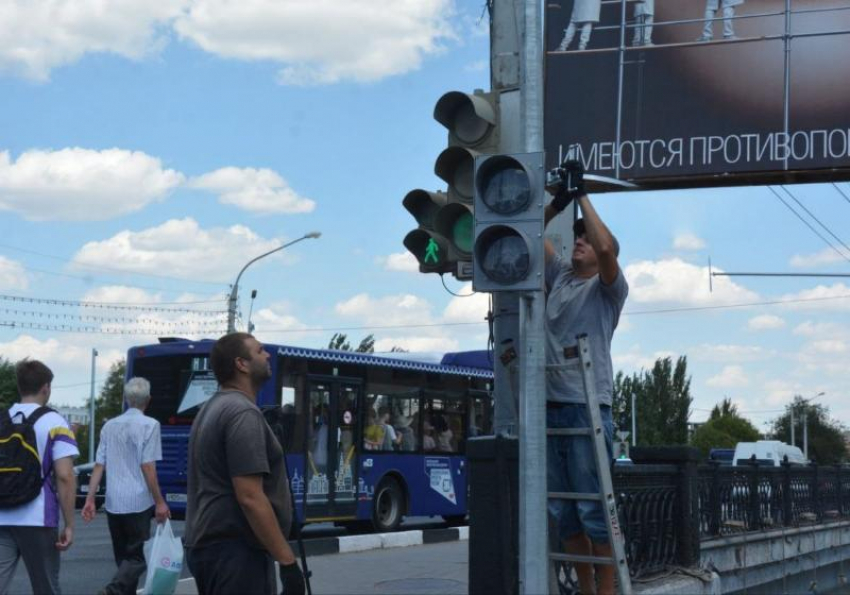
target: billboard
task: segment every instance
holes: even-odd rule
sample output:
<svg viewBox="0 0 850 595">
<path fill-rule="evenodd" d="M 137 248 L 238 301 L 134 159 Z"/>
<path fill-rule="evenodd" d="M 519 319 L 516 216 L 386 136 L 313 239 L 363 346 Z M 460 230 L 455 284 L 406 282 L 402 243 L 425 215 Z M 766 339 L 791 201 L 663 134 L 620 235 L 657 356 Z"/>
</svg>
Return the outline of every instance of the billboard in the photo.
<svg viewBox="0 0 850 595">
<path fill-rule="evenodd" d="M 568 156 L 582 160 L 588 172 L 633 182 L 647 188 L 706 186 L 850 179 L 850 0 L 549 0 L 546 10 L 546 49 L 545 140 L 548 167 L 553 167 Z"/>
</svg>

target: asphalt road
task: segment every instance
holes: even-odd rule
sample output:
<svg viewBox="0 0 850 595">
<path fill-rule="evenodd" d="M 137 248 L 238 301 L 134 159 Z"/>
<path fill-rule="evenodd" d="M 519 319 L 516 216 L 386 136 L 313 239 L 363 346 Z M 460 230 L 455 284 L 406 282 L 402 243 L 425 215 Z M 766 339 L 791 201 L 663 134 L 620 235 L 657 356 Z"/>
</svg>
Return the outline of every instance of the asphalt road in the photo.
<svg viewBox="0 0 850 595">
<path fill-rule="evenodd" d="M 60 575 L 60 582 L 64 595 L 91 595 L 108 583 L 116 568 L 112 554 L 111 543 L 105 513 L 100 512 L 91 523 L 87 524 L 78 517 L 75 529 L 74 545 L 62 555 Z M 10 587 L 8 595 L 28 595 L 32 593 L 27 573 L 24 564 L 20 561 Z M 309 525 L 304 531 L 305 539 L 313 538 L 346 535 L 346 531 L 329 524 Z M 404 521 L 402 529 L 418 529 L 437 528 L 446 526 L 439 517 L 415 517 Z M 173 529 L 177 535 L 182 536 L 185 523 L 181 521 L 172 521 Z M 183 576 L 190 576 L 184 565 Z"/>
</svg>

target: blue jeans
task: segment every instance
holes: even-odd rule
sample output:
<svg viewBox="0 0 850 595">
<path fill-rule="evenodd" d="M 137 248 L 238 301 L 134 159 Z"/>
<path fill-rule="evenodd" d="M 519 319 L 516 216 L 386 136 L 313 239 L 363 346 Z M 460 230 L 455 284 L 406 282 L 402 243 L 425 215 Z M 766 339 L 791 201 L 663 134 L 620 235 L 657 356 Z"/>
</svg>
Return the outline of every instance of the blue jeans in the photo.
<svg viewBox="0 0 850 595">
<path fill-rule="evenodd" d="M 586 436 L 550 436 L 547 441 L 547 482 L 549 491 L 565 492 L 599 493 L 599 484 L 591 438 Z M 557 524 L 559 541 L 584 533 L 595 543 L 606 544 L 609 540 L 601 505 L 599 501 L 548 499 L 548 511 Z M 567 404 L 547 408 L 547 428 L 575 428 L 590 427 L 590 421 L 584 404 Z M 609 458 L 613 460 L 613 426 L 610 406 L 601 405 L 600 409 Z"/>
</svg>

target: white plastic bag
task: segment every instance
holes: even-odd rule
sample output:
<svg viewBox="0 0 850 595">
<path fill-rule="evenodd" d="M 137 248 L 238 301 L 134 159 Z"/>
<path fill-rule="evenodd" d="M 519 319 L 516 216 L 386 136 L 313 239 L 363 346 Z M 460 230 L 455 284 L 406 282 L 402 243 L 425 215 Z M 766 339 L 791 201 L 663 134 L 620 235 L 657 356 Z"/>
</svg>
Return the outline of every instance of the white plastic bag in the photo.
<svg viewBox="0 0 850 595">
<path fill-rule="evenodd" d="M 181 539 L 174 536 L 169 519 L 162 524 L 158 524 L 153 538 L 146 542 L 145 549 L 147 564 L 147 573 L 143 591 L 143 595 L 172 595 L 175 591 L 183 567 L 183 548 Z"/>
</svg>

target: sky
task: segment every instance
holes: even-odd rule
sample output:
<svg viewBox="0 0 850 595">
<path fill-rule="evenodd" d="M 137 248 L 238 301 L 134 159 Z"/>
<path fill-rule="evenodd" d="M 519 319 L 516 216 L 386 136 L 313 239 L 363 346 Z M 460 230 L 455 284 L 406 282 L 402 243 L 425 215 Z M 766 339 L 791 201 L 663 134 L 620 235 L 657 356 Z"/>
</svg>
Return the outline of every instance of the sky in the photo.
<svg viewBox="0 0 850 595">
<path fill-rule="evenodd" d="M 376 352 L 398 347 L 414 351 L 440 352 L 487 348 L 487 297 L 447 276 L 445 289 L 437 275 L 421 275 L 401 241 L 416 223 L 400 202 L 412 188 L 445 189 L 433 172 L 435 158 L 446 145 L 446 132 L 431 116 L 441 94 L 489 87 L 488 34 L 482 3 L 447 0 L 111 0 L 9 0 L 0 11 L 0 333 L 0 357 L 41 359 L 55 370 L 53 404 L 83 405 L 89 397 L 92 349 L 96 349 L 96 389 L 129 347 L 154 342 L 158 336 L 217 337 L 225 330 L 226 297 L 239 270 L 255 256 L 314 231 L 322 233 L 252 264 L 241 278 L 238 328 L 245 328 L 249 315 L 261 342 L 324 348 L 335 331 L 346 333 L 353 344 L 374 333 Z M 850 282 L 843 278 L 714 277 L 710 291 L 708 261 L 715 272 L 850 272 L 850 250 L 808 219 L 836 248 L 830 248 L 766 187 L 615 193 L 592 196 L 593 203 L 621 243 L 620 262 L 631 290 L 613 345 L 614 368 L 630 374 L 652 366 L 656 358 L 687 356 L 693 399 L 692 421 L 703 421 L 716 403 L 728 396 L 760 431 L 797 395 L 818 397 L 839 421 L 850 425 L 850 383 L 846 369 L 850 346 Z M 841 240 L 850 242 L 850 183 L 785 187 Z"/>
</svg>

